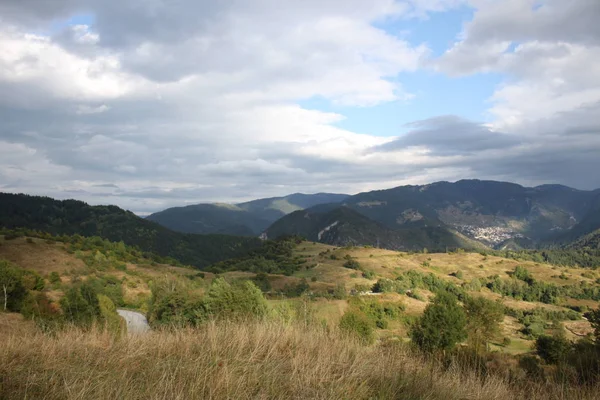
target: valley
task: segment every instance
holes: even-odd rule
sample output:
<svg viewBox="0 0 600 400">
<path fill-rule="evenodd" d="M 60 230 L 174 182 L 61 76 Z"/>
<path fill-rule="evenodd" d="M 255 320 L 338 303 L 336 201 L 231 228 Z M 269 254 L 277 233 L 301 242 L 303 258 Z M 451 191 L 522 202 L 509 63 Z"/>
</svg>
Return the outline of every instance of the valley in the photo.
<svg viewBox="0 0 600 400">
<path fill-rule="evenodd" d="M 530 215 L 521 221 L 512 214 L 462 204 L 462 214 L 453 209 L 452 218 L 428 205 L 401 207 L 406 197 L 372 192 L 359 202 L 349 196 L 340 203 L 325 203 L 291 211 L 268 226 L 260 237 L 177 232 L 113 206 L 89 206 L 85 203 L 19 195 L 0 195 L 0 275 L 6 309 L 0 315 L 0 331 L 8 341 L 0 352 L 1 398 L 17 398 L 49 390 L 47 398 L 63 399 L 75 390 L 86 398 L 131 397 L 153 393 L 203 393 L 210 397 L 289 397 L 293 391 L 305 398 L 339 396 L 350 398 L 396 398 L 396 392 L 434 399 L 452 389 L 459 399 L 478 391 L 476 398 L 560 399 L 566 389 L 573 398 L 595 399 L 600 378 L 598 335 L 600 323 L 600 247 L 594 218 L 579 220 L 565 230 L 585 233 L 572 241 L 544 246 L 525 235 L 533 225 L 551 227 Z M 367 376 L 369 384 L 358 386 L 342 374 Z M 117 389 L 103 378 L 107 369 L 115 372 L 111 379 L 120 383 Z M 311 371 L 317 363 L 324 378 L 317 383 Z M 39 356 L 59 355 L 56 362 L 37 362 Z M 140 367 L 153 383 L 138 379 Z M 57 377 L 40 372 L 46 368 L 59 371 Z M 26 368 L 10 368 L 13 358 Z M 98 361 L 97 348 L 103 348 L 102 362 Z M 465 380 L 471 383 L 459 388 L 454 385 Z M 431 187 L 419 187 L 417 193 L 427 192 Z M 152 365 L 157 356 L 163 364 Z M 78 371 L 91 373 L 83 378 Z"/>
<path fill-rule="evenodd" d="M 424 247 L 436 251 L 452 248 L 480 248 L 501 249 L 536 248 L 560 245 L 600 229 L 600 192 L 578 190 L 558 185 L 543 185 L 531 188 L 504 182 L 473 180 L 463 180 L 455 182 L 438 182 L 427 185 L 405 186 L 350 195 L 319 194 L 315 195 L 292 195 L 280 198 L 257 200 L 237 205 L 205 204 L 169 209 L 147 217 L 169 228 L 183 232 L 210 233 L 235 233 L 272 239 L 283 234 L 294 234 L 327 244 L 338 245 L 371 245 L 396 250 L 418 250 Z M 238 232 L 231 225 L 246 227 Z M 329 230 L 339 224 L 338 229 Z"/>
</svg>

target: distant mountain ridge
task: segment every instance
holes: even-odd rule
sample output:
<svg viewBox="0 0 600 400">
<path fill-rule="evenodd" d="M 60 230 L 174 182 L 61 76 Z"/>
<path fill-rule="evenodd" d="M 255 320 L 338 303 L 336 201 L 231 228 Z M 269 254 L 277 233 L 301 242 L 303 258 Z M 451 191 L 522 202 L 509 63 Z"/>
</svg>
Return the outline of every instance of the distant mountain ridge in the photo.
<svg viewBox="0 0 600 400">
<path fill-rule="evenodd" d="M 214 233 L 250 236 L 258 236 L 270 225 L 280 218 L 292 212 L 324 203 L 338 203 L 346 199 L 350 195 L 326 193 L 308 194 L 295 193 L 287 196 L 260 199 L 236 204 L 215 203 L 211 204 L 201 204 L 170 208 L 150 215 L 146 218 L 173 230 L 188 233 L 199 233 L 203 234 Z"/>
<path fill-rule="evenodd" d="M 559 185 L 543 185 L 531 188 L 512 183 L 476 180 L 462 180 L 455 182 L 438 182 L 426 185 L 412 185 L 361 193 L 347 198 L 339 204 L 351 209 L 377 224 L 388 229 L 387 233 L 382 235 L 390 238 L 396 236 L 390 248 L 413 247 L 426 243 L 435 248 L 465 243 L 472 245 L 483 245 L 493 248 L 511 249 L 552 243 L 556 244 L 569 242 L 600 228 L 600 191 L 582 191 Z M 268 238 L 280 232 L 314 235 L 315 226 L 311 232 L 303 231 L 297 215 L 291 214 L 278 221 L 265 231 Z M 353 240 L 354 236 L 344 232 L 345 236 L 332 239 L 329 235 L 324 242 L 334 244 Z M 305 217 L 311 219 L 313 214 L 324 215 L 316 208 L 307 210 Z M 364 220 L 360 229 L 363 235 L 369 236 L 366 232 L 368 223 Z M 390 232 L 403 233 L 404 244 L 399 244 L 397 235 Z M 286 224 L 290 227 L 298 227 L 298 231 L 283 228 Z"/>
<path fill-rule="evenodd" d="M 219 261 L 242 255 L 251 250 L 261 246 L 261 241 L 257 238 L 222 235 L 198 235 L 175 232 L 151 221 L 141 218 L 130 212 L 113 205 L 105 206 L 91 206 L 81 201 L 73 200 L 57 200 L 47 197 L 31 196 L 23 194 L 0 193 L 0 227 L 11 229 L 22 228 L 50 233 L 56 235 L 67 235 L 96 236 L 116 242 L 122 241 L 128 245 L 136 246 L 143 251 L 154 253 L 164 257 L 170 257 L 182 263 L 202 268 Z"/>
<path fill-rule="evenodd" d="M 409 251 L 427 249 L 434 251 L 443 251 L 448 248 L 484 248 L 481 244 L 469 240 L 461 235 L 454 233 L 443 227 L 431 226 L 413 226 L 400 229 L 391 229 L 381 223 L 374 221 L 345 205 L 329 204 L 327 205 L 320 205 L 304 210 L 296 211 L 282 218 L 269 227 L 263 235 L 263 239 L 273 239 L 280 236 L 293 234 L 303 236 L 309 240 L 338 246 L 359 245 L 367 245 L 389 249 Z"/>
</svg>

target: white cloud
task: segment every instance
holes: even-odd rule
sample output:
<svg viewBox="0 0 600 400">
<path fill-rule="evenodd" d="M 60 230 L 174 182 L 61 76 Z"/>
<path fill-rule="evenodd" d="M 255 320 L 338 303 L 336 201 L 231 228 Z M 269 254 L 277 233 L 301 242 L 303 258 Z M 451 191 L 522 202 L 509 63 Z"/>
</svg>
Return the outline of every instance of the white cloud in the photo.
<svg viewBox="0 0 600 400">
<path fill-rule="evenodd" d="M 561 145 L 570 154 L 584 150 L 581 133 L 576 140 L 565 141 L 563 133 L 573 128 L 573 118 L 594 129 L 597 95 L 598 69 L 589 66 L 599 56 L 588 31 L 572 24 L 565 31 L 569 38 L 553 41 L 548 27 L 540 39 L 525 28 L 517 35 L 506 31 L 507 13 L 496 12 L 502 23 L 494 24 L 494 5 L 484 1 L 461 42 L 438 63 L 441 69 L 458 75 L 482 71 L 499 71 L 512 77 L 493 96 L 494 131 L 464 120 L 430 121 L 436 128 L 448 134 L 447 141 L 417 140 L 420 130 L 413 126 L 412 142 L 388 151 L 372 151 L 395 139 L 355 133 L 335 126 L 344 115 L 301 108 L 297 101 L 319 97 L 336 104 L 364 107 L 411 97 L 397 80 L 398 73 L 416 71 L 429 53 L 426 47 L 409 43 L 378 28 L 378 23 L 392 18 L 425 17 L 427 12 L 440 12 L 465 4 L 459 0 L 375 1 L 351 0 L 284 2 L 272 0 L 204 2 L 186 1 L 121 2 L 100 0 L 46 2 L 13 0 L 0 3 L 0 15 L 4 16 L 0 30 L 0 138 L 6 150 L 23 156 L 9 159 L 0 149 L 0 183 L 7 190 L 19 190 L 61 197 L 75 196 L 96 203 L 116 203 L 141 212 L 186 202 L 240 200 L 298 192 L 334 191 L 353 192 L 396 185 L 475 176 L 530 181 L 552 179 L 552 171 L 543 160 Z M 48 26 L 82 12 L 95 16 L 92 25 L 74 25 L 55 32 Z M 553 127 L 552 141 L 540 143 L 510 139 Z M 524 175 L 510 165 L 526 165 L 525 159 L 539 157 L 545 167 Z M 585 162 L 565 169 L 573 174 L 594 161 L 584 157 Z M 576 182 L 583 187 L 600 183 L 588 178 Z M 452 146 L 441 146 L 452 139 L 451 128 L 459 131 Z M 528 12 L 512 0 L 507 9 Z M 555 15 L 541 25 L 550 27 L 559 16 Z M 568 183 L 567 172 L 557 177 Z M 489 29 L 478 27 L 482 18 Z M 587 151 L 597 142 L 588 141 Z"/>
</svg>

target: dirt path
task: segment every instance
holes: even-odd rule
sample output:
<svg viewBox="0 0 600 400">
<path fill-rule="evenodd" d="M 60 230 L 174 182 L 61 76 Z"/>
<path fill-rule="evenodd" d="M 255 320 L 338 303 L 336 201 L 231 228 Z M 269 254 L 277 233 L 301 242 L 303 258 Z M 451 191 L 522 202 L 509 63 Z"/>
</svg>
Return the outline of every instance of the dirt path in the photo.
<svg viewBox="0 0 600 400">
<path fill-rule="evenodd" d="M 145 333 L 151 331 L 146 318 L 143 314 L 137 312 L 126 310 L 118 309 L 117 312 L 126 322 L 128 334 L 136 334 Z"/>
</svg>

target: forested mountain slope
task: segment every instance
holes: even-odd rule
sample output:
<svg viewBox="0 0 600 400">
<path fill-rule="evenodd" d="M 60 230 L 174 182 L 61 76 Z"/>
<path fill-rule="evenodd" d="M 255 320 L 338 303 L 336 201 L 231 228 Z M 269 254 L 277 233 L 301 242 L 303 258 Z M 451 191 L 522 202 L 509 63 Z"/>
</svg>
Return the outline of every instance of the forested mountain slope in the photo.
<svg viewBox="0 0 600 400">
<path fill-rule="evenodd" d="M 183 263 L 201 268 L 218 261 L 238 256 L 261 245 L 260 240 L 256 238 L 216 235 L 183 234 L 169 230 L 156 223 L 146 220 L 116 206 L 91 206 L 83 202 L 74 200 L 56 200 L 51 198 L 16 194 L 0 193 L 0 226 L 11 229 L 24 228 L 42 231 L 57 235 L 67 235 L 98 236 L 115 242 L 122 241 L 126 244 L 136 246 L 142 250 L 155 253 L 165 257 L 171 257 Z"/>
</svg>

